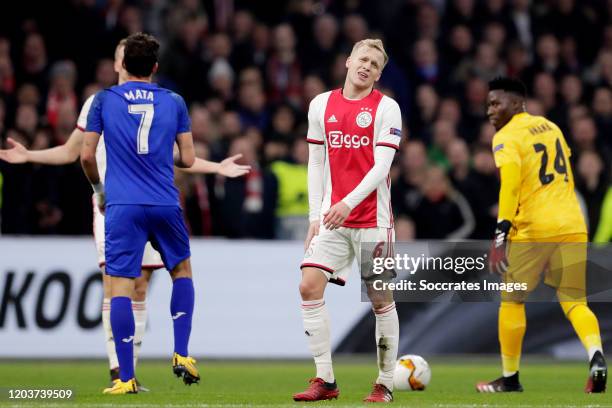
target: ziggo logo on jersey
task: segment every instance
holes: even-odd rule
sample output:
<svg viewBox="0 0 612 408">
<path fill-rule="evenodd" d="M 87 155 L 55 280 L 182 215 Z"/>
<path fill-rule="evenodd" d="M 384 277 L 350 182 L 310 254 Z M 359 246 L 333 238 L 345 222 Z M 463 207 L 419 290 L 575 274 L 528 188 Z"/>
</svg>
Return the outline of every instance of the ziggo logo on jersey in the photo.
<svg viewBox="0 0 612 408">
<path fill-rule="evenodd" d="M 330 147 L 335 148 L 340 148 L 344 147 L 349 148 L 359 148 L 363 146 L 368 146 L 370 143 L 370 138 L 367 136 L 360 136 L 356 135 L 344 134 L 340 131 L 330 131 L 328 134 L 328 142 Z"/>
</svg>

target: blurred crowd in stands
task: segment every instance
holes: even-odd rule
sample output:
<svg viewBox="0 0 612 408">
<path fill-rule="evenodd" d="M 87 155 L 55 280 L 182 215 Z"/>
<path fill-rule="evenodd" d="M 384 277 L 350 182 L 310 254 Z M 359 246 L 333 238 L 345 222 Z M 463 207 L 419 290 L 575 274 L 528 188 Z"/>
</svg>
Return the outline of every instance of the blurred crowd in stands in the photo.
<svg viewBox="0 0 612 408">
<path fill-rule="evenodd" d="M 561 127 L 572 149 L 571 161 L 592 238 L 602 218 L 602 203 L 610 188 L 610 166 L 612 155 L 612 1 L 584 0 L 291 0 L 287 1 L 191 0 L 70 0 L 32 3 L 26 0 L 0 6 L 0 133 L 0 139 L 11 137 L 36 150 L 63 144 L 72 133 L 82 102 L 90 95 L 117 82 L 112 59 L 116 42 L 131 33 L 145 31 L 156 35 L 163 44 L 156 82 L 183 95 L 189 106 L 198 157 L 216 161 L 241 152 L 241 162 L 254 166 L 252 173 L 240 179 L 176 174 L 191 235 L 239 238 L 303 238 L 307 220 L 307 173 L 306 114 L 310 100 L 317 94 L 344 85 L 346 59 L 354 43 L 366 37 L 382 38 L 391 58 L 377 87 L 399 102 L 404 118 L 404 139 L 392 170 L 392 190 L 397 239 L 491 238 L 496 220 L 499 180 L 491 152 L 491 141 L 495 131 L 486 118 L 487 81 L 501 74 L 522 78 L 529 90 L 528 112 L 549 117 Z M 91 191 L 78 162 L 62 167 L 0 164 L 2 234 L 91 234 Z M 610 231 L 598 235 L 608 242 Z"/>
</svg>

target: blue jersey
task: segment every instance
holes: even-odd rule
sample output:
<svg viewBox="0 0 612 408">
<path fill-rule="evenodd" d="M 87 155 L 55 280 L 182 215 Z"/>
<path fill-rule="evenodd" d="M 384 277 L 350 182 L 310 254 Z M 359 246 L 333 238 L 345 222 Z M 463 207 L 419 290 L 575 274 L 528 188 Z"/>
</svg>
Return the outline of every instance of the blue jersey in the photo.
<svg viewBox="0 0 612 408">
<path fill-rule="evenodd" d="M 184 100 L 178 95 L 154 84 L 136 81 L 132 81 L 100 91 L 94 98 L 87 119 L 86 131 L 103 133 L 107 156 L 107 169 L 104 182 L 107 205 L 118 204 L 179 206 L 178 191 L 174 184 L 174 172 L 173 149 L 177 134 L 190 131 L 190 120 Z"/>
</svg>

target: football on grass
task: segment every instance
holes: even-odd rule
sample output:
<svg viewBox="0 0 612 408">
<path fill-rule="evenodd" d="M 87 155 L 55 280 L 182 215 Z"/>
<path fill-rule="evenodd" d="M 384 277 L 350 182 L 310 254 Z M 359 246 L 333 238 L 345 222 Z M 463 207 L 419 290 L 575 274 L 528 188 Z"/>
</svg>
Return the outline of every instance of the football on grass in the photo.
<svg viewBox="0 0 612 408">
<path fill-rule="evenodd" d="M 429 383 L 431 378 L 431 370 L 426 360 L 420 356 L 416 355 L 404 355 L 398 359 L 394 374 L 394 390 L 411 391 L 423 391 Z"/>
</svg>

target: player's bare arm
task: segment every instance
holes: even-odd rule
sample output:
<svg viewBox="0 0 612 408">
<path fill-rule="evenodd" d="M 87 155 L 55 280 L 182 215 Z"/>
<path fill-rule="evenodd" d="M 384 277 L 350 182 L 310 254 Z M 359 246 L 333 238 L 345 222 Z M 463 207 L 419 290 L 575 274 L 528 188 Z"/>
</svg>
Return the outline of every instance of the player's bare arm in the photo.
<svg viewBox="0 0 612 408">
<path fill-rule="evenodd" d="M 193 142 L 193 138 L 191 132 L 184 132 L 177 135 L 176 140 L 178 147 L 178 152 L 179 153 L 175 154 L 174 161 L 175 166 L 181 168 L 189 168 L 193 166 L 195 162 L 195 151 Z"/>
<path fill-rule="evenodd" d="M 80 156 L 82 145 L 84 132 L 76 127 L 65 144 L 51 148 L 40 150 L 30 150 L 12 138 L 6 139 L 10 149 L 0 149 L 0 159 L 12 164 L 28 163 L 35 163 L 51 165 L 63 165 L 75 162 Z M 239 154 L 228 158 L 220 162 L 215 162 L 202 159 L 196 158 L 193 166 L 189 168 L 178 168 L 182 171 L 195 174 L 204 173 L 204 174 L 211 173 L 233 178 L 242 176 L 250 172 L 251 166 L 235 163 L 243 156 Z"/>
<path fill-rule="evenodd" d="M 82 147 L 80 155 L 81 157 L 81 164 L 85 174 L 94 189 L 94 199 L 101 212 L 104 212 L 104 188 L 101 182 L 98 170 L 96 155 L 96 150 L 101 136 L 96 132 L 85 132 L 83 139 Z"/>
<path fill-rule="evenodd" d="M 12 164 L 27 163 L 35 163 L 51 165 L 62 165 L 72 163 L 76 161 L 80 154 L 83 137 L 84 132 L 77 128 L 75 128 L 68 139 L 65 144 L 51 148 L 40 150 L 30 150 L 12 138 L 8 138 L 7 143 L 10 149 L 0 149 L 0 159 Z"/>
<path fill-rule="evenodd" d="M 232 156 L 225 159 L 220 162 L 216 162 L 202 159 L 196 157 L 195 160 L 194 165 L 188 168 L 176 167 L 182 172 L 194 174 L 219 174 L 219 175 L 231 178 L 239 177 L 249 173 L 251 169 L 251 165 L 243 165 L 236 163 L 242 156 L 242 154 L 239 154 Z"/>
</svg>

